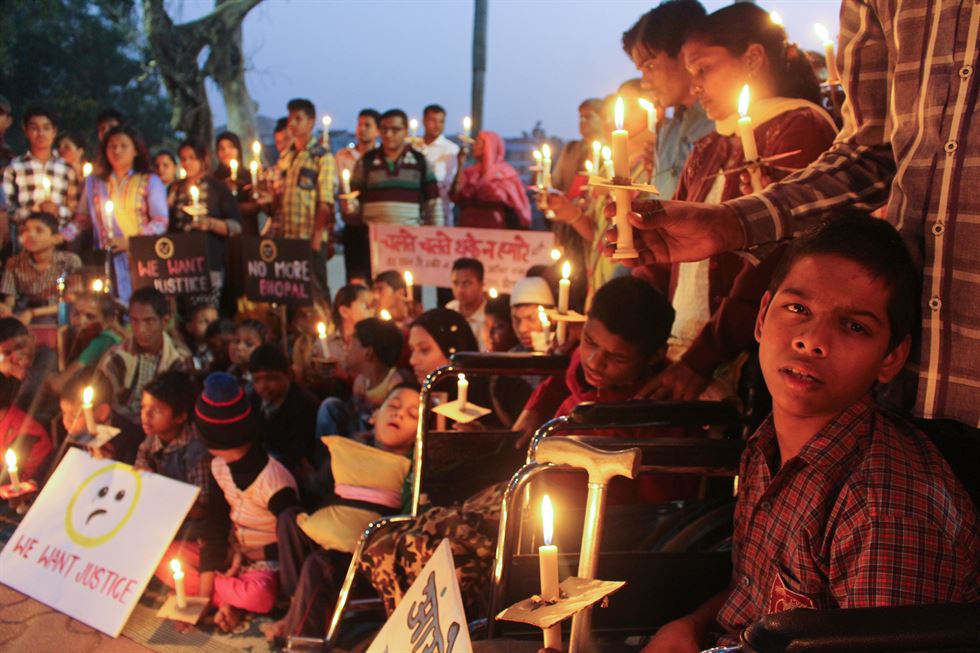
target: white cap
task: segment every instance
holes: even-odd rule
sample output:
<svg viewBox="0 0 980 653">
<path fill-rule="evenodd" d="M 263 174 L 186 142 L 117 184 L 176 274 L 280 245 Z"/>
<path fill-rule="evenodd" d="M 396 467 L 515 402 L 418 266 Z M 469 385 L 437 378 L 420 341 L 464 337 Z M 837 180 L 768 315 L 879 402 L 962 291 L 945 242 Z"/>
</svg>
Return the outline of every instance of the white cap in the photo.
<svg viewBox="0 0 980 653">
<path fill-rule="evenodd" d="M 547 307 L 553 307 L 555 304 L 554 296 L 550 287 L 546 280 L 540 277 L 526 277 L 516 282 L 511 292 L 510 299 L 510 306 L 513 307 L 519 305 L 526 304 L 541 305 Z"/>
</svg>

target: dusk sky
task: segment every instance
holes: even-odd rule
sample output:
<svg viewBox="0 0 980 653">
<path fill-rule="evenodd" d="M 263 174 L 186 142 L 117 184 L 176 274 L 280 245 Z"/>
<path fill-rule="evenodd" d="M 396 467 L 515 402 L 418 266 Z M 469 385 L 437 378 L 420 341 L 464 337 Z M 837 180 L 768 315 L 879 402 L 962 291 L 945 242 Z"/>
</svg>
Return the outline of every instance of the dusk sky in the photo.
<svg viewBox="0 0 980 653">
<path fill-rule="evenodd" d="M 281 116 L 290 97 L 310 97 L 320 113 L 330 113 L 335 129 L 353 128 L 359 109 L 368 106 L 381 110 L 399 106 L 411 115 L 419 115 L 423 106 L 434 101 L 448 108 L 447 133 L 459 132 L 462 116 L 469 114 L 473 4 L 470 0 L 265 0 L 249 14 L 244 25 L 244 49 L 250 68 L 246 81 L 262 115 Z M 608 0 L 599 1 L 489 0 L 485 126 L 506 136 L 517 136 L 540 120 L 545 131 L 563 138 L 577 137 L 577 105 L 583 98 L 603 96 L 637 73 L 620 48 L 621 34 L 656 1 Z M 808 49 L 821 49 L 812 24 L 822 21 L 837 38 L 839 0 L 777 0 L 759 5 L 782 14 L 791 40 Z M 186 0 L 171 11 L 177 20 L 189 20 L 207 12 L 214 4 L 209 0 Z M 212 92 L 212 106 L 217 124 L 224 122 L 225 114 L 220 94 Z M 727 1 L 702 0 L 709 12 L 726 5 Z"/>
</svg>

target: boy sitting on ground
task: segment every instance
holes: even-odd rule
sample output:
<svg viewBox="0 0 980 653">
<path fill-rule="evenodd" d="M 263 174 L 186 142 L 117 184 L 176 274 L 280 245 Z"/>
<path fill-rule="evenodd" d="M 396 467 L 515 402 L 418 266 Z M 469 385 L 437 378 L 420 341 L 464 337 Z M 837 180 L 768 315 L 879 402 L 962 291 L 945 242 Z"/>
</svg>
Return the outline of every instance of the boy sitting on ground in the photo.
<svg viewBox="0 0 980 653">
<path fill-rule="evenodd" d="M 68 437 L 88 450 L 96 457 L 109 458 L 128 464 L 133 464 L 139 447 L 145 437 L 142 430 L 127 418 L 115 412 L 111 406 L 111 384 L 105 376 L 88 368 L 83 368 L 71 376 L 62 386 L 59 402 L 62 415 L 62 423 Z M 96 448 L 97 442 L 93 440 L 97 434 L 90 433 L 86 423 L 83 407 L 83 393 L 86 387 L 91 387 L 93 391 L 93 403 L 92 412 L 96 426 L 103 425 L 111 427 L 119 431 L 113 438 Z"/>
<path fill-rule="evenodd" d="M 919 275 L 897 232 L 884 221 L 857 215 L 834 220 L 790 247 L 763 298 L 755 328 L 762 371 L 773 400 L 773 412 L 750 439 L 741 461 L 739 493 L 735 516 L 732 584 L 691 614 L 663 626 L 643 651 L 700 651 L 708 633 L 720 629 L 735 638 L 748 625 L 770 613 L 795 608 L 829 609 L 980 601 L 980 524 L 972 501 L 932 442 L 903 418 L 882 412 L 871 397 L 874 385 L 892 380 L 905 365 L 917 312 Z"/>
</svg>

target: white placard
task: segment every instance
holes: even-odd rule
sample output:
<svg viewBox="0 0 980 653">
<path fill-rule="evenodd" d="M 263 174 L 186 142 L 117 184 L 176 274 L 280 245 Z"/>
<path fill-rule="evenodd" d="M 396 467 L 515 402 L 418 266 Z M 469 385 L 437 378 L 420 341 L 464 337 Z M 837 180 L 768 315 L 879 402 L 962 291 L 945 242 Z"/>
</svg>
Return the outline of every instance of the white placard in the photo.
<svg viewBox="0 0 980 653">
<path fill-rule="evenodd" d="M 106 459 L 96 459 L 79 449 L 71 447 L 0 554 L 0 582 L 112 637 L 118 636 L 159 562 L 200 492 L 197 487 L 144 471 L 135 471 L 131 466 Z"/>
<path fill-rule="evenodd" d="M 432 556 L 371 645 L 366 653 L 473 653 L 449 540 L 444 538 Z"/>
</svg>

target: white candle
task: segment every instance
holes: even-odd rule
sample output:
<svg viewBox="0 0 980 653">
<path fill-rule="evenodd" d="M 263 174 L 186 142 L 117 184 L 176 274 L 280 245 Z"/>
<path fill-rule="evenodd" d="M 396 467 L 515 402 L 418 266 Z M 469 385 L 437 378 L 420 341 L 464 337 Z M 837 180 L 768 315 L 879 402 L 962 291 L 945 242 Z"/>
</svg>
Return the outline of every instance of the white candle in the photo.
<svg viewBox="0 0 980 653">
<path fill-rule="evenodd" d="M 341 189 L 343 195 L 348 195 L 351 193 L 350 182 L 350 170 L 345 168 L 341 172 Z"/>
<path fill-rule="evenodd" d="M 539 560 L 540 594 L 542 601 L 550 603 L 560 599 L 558 559 L 558 547 L 552 544 L 553 536 L 553 510 L 550 497 L 546 494 L 541 503 L 544 546 L 539 546 Z M 562 637 L 560 623 L 544 629 L 544 644 L 545 648 L 562 651 Z"/>
<path fill-rule="evenodd" d="M 387 309 L 381 309 L 379 313 L 379 318 L 383 320 L 388 321 L 392 320 L 392 317 L 390 313 Z"/>
<path fill-rule="evenodd" d="M 496 299 L 499 295 L 499 294 L 496 288 L 491 287 L 488 291 L 488 296 L 492 299 Z"/>
<path fill-rule="evenodd" d="M 542 163 L 543 159 L 542 154 L 540 150 L 534 150 L 532 153 L 537 168 L 535 186 L 540 190 L 543 186 L 543 167 Z"/>
<path fill-rule="evenodd" d="M 253 190 L 253 195 L 257 187 L 257 180 L 258 168 L 259 164 L 257 160 L 253 160 L 250 164 L 250 171 L 251 183 Z"/>
<path fill-rule="evenodd" d="M 100 293 L 104 292 L 104 283 L 102 279 L 93 279 L 92 286 L 92 291 L 96 293 Z"/>
<path fill-rule="evenodd" d="M 639 98 L 638 102 L 647 114 L 647 130 L 655 134 L 658 115 L 656 107 L 652 102 L 644 98 Z"/>
<path fill-rule="evenodd" d="M 252 144 L 252 149 L 253 157 L 256 162 L 261 162 L 261 157 L 262 145 L 258 140 L 254 140 Z"/>
<path fill-rule="evenodd" d="M 103 217 L 105 236 L 104 248 L 108 250 L 108 240 L 112 235 L 112 222 L 114 210 L 114 204 L 112 200 L 106 200 L 104 204 Z"/>
<path fill-rule="evenodd" d="M 814 29 L 818 37 L 822 40 L 825 54 L 827 73 L 827 83 L 832 85 L 840 82 L 836 59 L 834 42 L 830 37 L 828 30 L 824 25 L 818 23 L 814 25 Z"/>
<path fill-rule="evenodd" d="M 568 311 L 570 288 L 570 280 L 571 266 L 569 261 L 565 261 L 562 267 L 562 277 L 559 283 L 558 314 L 565 315 Z M 568 323 L 563 320 L 559 320 L 557 328 L 557 340 L 559 345 L 564 345 L 567 338 Z"/>
<path fill-rule="evenodd" d="M 329 130 L 332 119 L 329 115 L 324 115 L 322 119 L 323 132 L 322 137 L 322 144 L 325 148 L 329 149 Z"/>
<path fill-rule="evenodd" d="M 584 162 L 586 175 L 590 177 L 595 174 L 594 166 L 591 160 L 587 160 Z"/>
<path fill-rule="evenodd" d="M 418 120 L 415 118 L 411 118 L 409 121 L 410 135 L 411 139 L 415 140 L 417 136 L 418 124 Z"/>
<path fill-rule="evenodd" d="M 404 273 L 404 279 L 406 286 L 406 297 L 410 304 L 414 301 L 413 281 L 413 275 L 410 271 L 406 270 Z"/>
<path fill-rule="evenodd" d="M 84 163 L 82 168 L 83 174 L 86 178 L 90 176 L 93 170 L 93 165 L 89 162 Z"/>
<path fill-rule="evenodd" d="M 187 607 L 187 603 L 184 579 L 185 575 L 181 568 L 179 560 L 173 559 L 170 563 L 175 586 L 177 607 L 183 609 Z"/>
<path fill-rule="evenodd" d="M 468 389 L 469 383 L 464 374 L 458 374 L 457 393 L 457 400 L 459 408 L 462 412 L 466 410 L 468 395 Z"/>
<path fill-rule="evenodd" d="M 557 263 L 559 261 L 561 257 L 561 252 L 558 248 L 553 248 L 550 252 L 550 256 L 553 261 Z"/>
<path fill-rule="evenodd" d="M 600 160 L 600 155 L 602 148 L 601 143 L 597 140 L 592 140 L 592 167 L 596 174 L 600 173 L 599 172 Z"/>
<path fill-rule="evenodd" d="M 543 184 L 543 188 L 546 190 L 550 189 L 551 185 L 551 168 L 552 162 L 550 145 L 546 143 L 542 147 Z"/>
<path fill-rule="evenodd" d="M 50 179 L 47 175 L 44 175 L 41 180 L 42 187 L 43 193 L 43 199 L 50 202 L 52 193 L 52 183 Z"/>
<path fill-rule="evenodd" d="M 190 195 L 192 200 L 193 216 L 194 220 L 197 220 L 197 214 L 199 207 L 199 199 L 200 193 L 199 189 L 196 185 L 192 185 L 189 190 Z"/>
<path fill-rule="evenodd" d="M 186 179 L 187 174 L 185 169 L 181 167 L 179 167 L 177 175 L 178 179 L 182 180 Z"/>
<path fill-rule="evenodd" d="M 82 404 L 87 433 L 94 436 L 96 432 L 96 421 L 94 415 L 94 408 L 93 404 L 94 398 L 94 390 L 90 385 L 84 388 L 82 395 Z"/>
<path fill-rule="evenodd" d="M 755 192 L 762 190 L 761 172 L 755 163 L 759 158 L 751 117 L 748 113 L 748 109 L 750 101 L 750 90 L 747 83 L 741 91 L 738 103 L 738 110 L 741 117 L 738 120 L 737 125 L 743 149 L 745 159 L 748 164 L 752 187 Z"/>
<path fill-rule="evenodd" d="M 321 357 L 325 359 L 329 358 L 326 338 L 327 340 L 327 326 L 323 321 L 317 323 L 318 345 Z"/>
<path fill-rule="evenodd" d="M 471 136 L 472 122 L 470 116 L 465 116 L 462 121 L 464 133 L 464 137 L 468 140 Z"/>
<path fill-rule="evenodd" d="M 631 203 L 630 192 L 624 189 L 614 189 L 614 195 L 616 206 L 615 224 L 617 229 L 616 258 L 632 258 L 637 256 L 633 241 L 632 227 L 629 222 L 628 217 Z M 612 156 L 614 177 L 618 177 L 625 183 L 630 183 L 629 174 L 628 132 L 623 127 L 625 110 L 622 97 L 618 97 L 615 104 L 614 115 L 616 128 L 612 133 Z"/>
<path fill-rule="evenodd" d="M 5 460 L 10 480 L 10 484 L 17 488 L 20 484 L 16 455 L 12 449 L 7 449 L 5 456 Z"/>
<path fill-rule="evenodd" d="M 607 146 L 602 146 L 602 154 L 604 171 L 607 178 L 612 179 L 615 175 L 614 164 L 612 158 L 612 152 L 611 148 Z"/>
<path fill-rule="evenodd" d="M 229 161 L 230 175 L 232 181 L 237 181 L 238 173 L 239 163 L 237 159 L 232 159 Z"/>
</svg>

